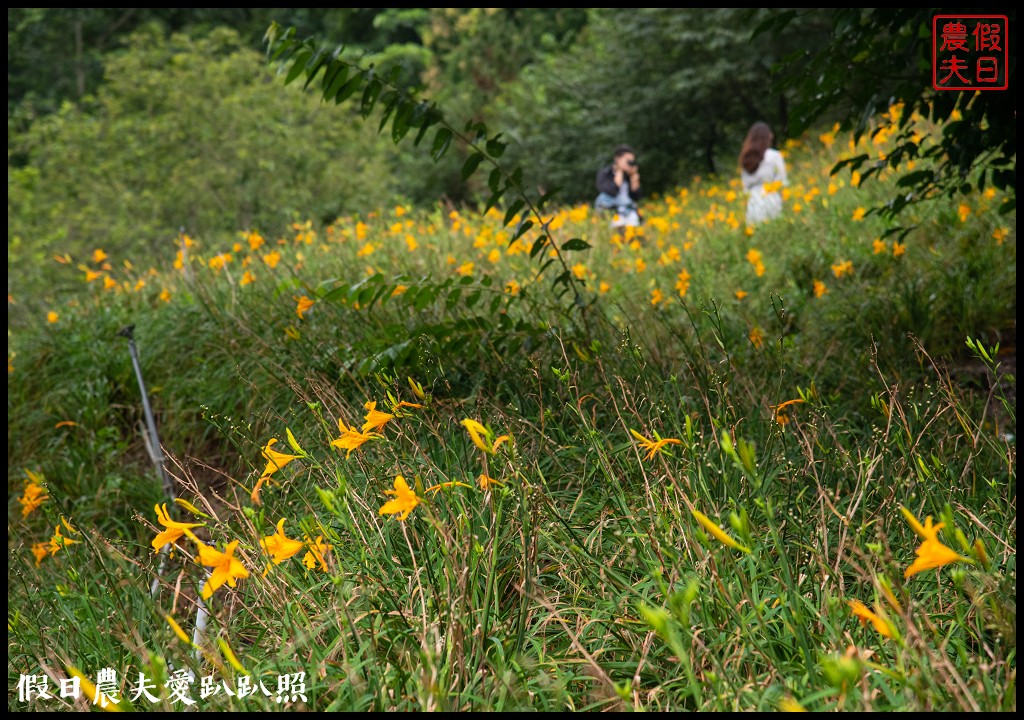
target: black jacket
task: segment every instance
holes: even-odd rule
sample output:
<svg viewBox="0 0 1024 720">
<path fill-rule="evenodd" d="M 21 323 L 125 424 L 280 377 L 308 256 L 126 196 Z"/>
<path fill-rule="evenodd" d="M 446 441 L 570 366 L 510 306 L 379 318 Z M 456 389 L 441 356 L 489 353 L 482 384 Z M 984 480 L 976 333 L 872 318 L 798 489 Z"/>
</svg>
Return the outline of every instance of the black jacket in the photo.
<svg viewBox="0 0 1024 720">
<path fill-rule="evenodd" d="M 596 183 L 598 191 L 615 197 L 619 192 L 619 187 L 615 184 L 614 175 L 614 170 L 612 164 L 601 168 L 597 173 L 596 178 Z M 641 188 L 633 189 L 631 188 L 629 192 L 630 197 L 634 202 L 640 199 L 641 195 Z M 624 178 L 624 182 L 629 183 L 628 176 Z"/>
</svg>

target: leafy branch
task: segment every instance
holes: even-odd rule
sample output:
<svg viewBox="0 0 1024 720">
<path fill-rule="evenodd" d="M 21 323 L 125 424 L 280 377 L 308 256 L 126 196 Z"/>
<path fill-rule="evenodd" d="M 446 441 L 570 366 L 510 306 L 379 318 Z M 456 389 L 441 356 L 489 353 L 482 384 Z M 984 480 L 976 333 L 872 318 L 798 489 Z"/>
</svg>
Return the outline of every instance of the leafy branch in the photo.
<svg viewBox="0 0 1024 720">
<path fill-rule="evenodd" d="M 496 207 L 505 199 L 512 198 L 505 208 L 504 226 L 508 227 L 518 217 L 509 246 L 537 227 L 539 234 L 528 253 L 533 260 L 550 248 L 555 254 L 540 265 L 536 277 L 540 277 L 556 260 L 562 271 L 551 284 L 559 299 L 571 292 L 574 307 L 584 310 L 589 306 L 583 299 L 581 282 L 575 277 L 566 259 L 566 253 L 588 249 L 591 245 L 580 238 L 572 238 L 559 245 L 550 234 L 550 220 L 545 221 L 541 212 L 558 190 L 533 198 L 524 186 L 522 168 L 506 169 L 499 161 L 508 144 L 499 133 L 491 135 L 485 123 L 469 121 L 461 131 L 446 119 L 435 103 L 418 98 L 398 83 L 400 67 L 382 73 L 375 66 L 364 67 L 343 57 L 344 46 L 340 45 L 332 50 L 322 47 L 314 39 L 298 40 L 295 27 L 284 28 L 273 22 L 265 34 L 268 61 L 280 63 L 287 85 L 304 77 L 304 89 L 308 89 L 319 79 L 319 91 L 323 101 L 339 104 L 358 95 L 358 109 L 364 119 L 378 109 L 380 114 L 379 133 L 389 126 L 392 139 L 397 145 L 412 133 L 414 146 L 418 146 L 433 132 L 430 153 L 434 162 L 440 161 L 454 142 L 460 143 L 470 152 L 461 169 L 462 180 L 468 180 L 485 164 L 491 167 L 487 182 L 489 194 L 484 212 Z M 527 218 L 519 215 L 525 209 Z"/>
</svg>

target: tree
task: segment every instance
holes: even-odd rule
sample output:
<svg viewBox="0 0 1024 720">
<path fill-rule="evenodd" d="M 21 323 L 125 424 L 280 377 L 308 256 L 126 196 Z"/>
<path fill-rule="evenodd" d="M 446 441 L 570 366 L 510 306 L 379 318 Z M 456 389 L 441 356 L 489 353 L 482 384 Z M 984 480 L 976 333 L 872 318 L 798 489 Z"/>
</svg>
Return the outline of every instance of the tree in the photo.
<svg viewBox="0 0 1024 720">
<path fill-rule="evenodd" d="M 129 252 L 135 261 L 166 256 L 180 227 L 201 238 L 255 228 L 274 234 L 298 218 L 329 222 L 340 214 L 375 209 L 391 202 L 402 179 L 390 170 L 394 157 L 387 139 L 376 136 L 375 128 L 353 121 L 354 110 L 325 106 L 294 88 L 283 90 L 257 51 L 246 48 L 238 33 L 223 27 L 199 39 L 177 34 L 167 39 L 158 25 L 129 38 L 127 50 L 105 57 L 105 81 L 92 98 L 78 105 L 67 101 L 57 112 L 38 118 L 27 131 L 9 134 L 8 232 L 9 265 L 22 268 L 66 251 L 78 256 L 100 246 L 115 257 Z"/>
<path fill-rule="evenodd" d="M 752 30 L 775 11 L 766 10 L 663 8 L 592 10 L 585 31 L 573 45 L 547 53 L 543 61 L 530 67 L 499 96 L 500 115 L 497 122 L 516 142 L 510 149 L 511 156 L 533 171 L 540 183 L 563 187 L 569 200 L 593 199 L 594 174 L 616 145 L 625 142 L 637 148 L 641 161 L 644 188 L 649 191 L 668 190 L 695 174 L 715 173 L 721 169 L 734 174 L 742 138 L 754 120 L 768 120 L 781 141 L 786 135 L 788 95 L 774 84 L 771 69 L 793 45 L 812 42 L 828 27 L 823 10 L 809 13 L 774 35 L 765 34 L 751 41 Z"/>
<path fill-rule="evenodd" d="M 907 190 L 878 211 L 893 218 L 909 204 L 939 197 L 951 197 L 990 185 L 1010 193 L 1000 210 L 1006 212 L 1015 208 L 1016 114 L 1015 77 L 1015 44 L 1009 43 L 1008 81 L 1011 90 L 968 93 L 933 90 L 932 85 L 932 18 L 937 14 L 955 14 L 963 10 L 924 8 L 841 8 L 834 10 L 828 42 L 819 51 L 803 50 L 776 66 L 776 77 L 799 98 L 792 109 L 791 120 L 794 132 L 801 132 L 826 116 L 835 116 L 857 139 L 871 127 L 871 120 L 897 102 L 904 105 L 893 149 L 882 162 L 869 164 L 867 156 L 857 156 L 837 165 L 834 172 L 847 165 L 852 171 L 866 166 L 861 178 L 868 178 L 885 167 L 898 169 L 909 160 L 921 157 L 934 160 L 930 167 L 904 174 L 898 184 Z M 927 149 L 909 129 L 915 113 L 943 126 L 942 132 Z M 767 19 L 758 29 L 758 35 L 774 34 L 800 21 L 804 11 L 792 10 Z M 972 9 L 969 14 L 1007 14 L 1010 28 L 1015 27 L 1015 8 L 995 11 Z"/>
</svg>

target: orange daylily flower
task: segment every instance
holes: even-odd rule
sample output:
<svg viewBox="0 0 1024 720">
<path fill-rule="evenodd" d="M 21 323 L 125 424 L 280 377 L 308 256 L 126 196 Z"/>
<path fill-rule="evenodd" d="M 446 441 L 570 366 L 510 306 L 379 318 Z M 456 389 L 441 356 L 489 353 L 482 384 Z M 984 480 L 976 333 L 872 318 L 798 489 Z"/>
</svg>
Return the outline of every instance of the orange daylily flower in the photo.
<svg viewBox="0 0 1024 720">
<path fill-rule="evenodd" d="M 25 471 L 29 479 L 27 483 L 22 497 L 19 498 L 19 502 L 22 506 L 22 516 L 26 517 L 38 508 L 45 501 L 49 498 L 45 490 L 41 484 L 43 478 L 30 471 Z"/>
<path fill-rule="evenodd" d="M 226 582 L 232 588 L 236 587 L 236 579 L 248 578 L 250 572 L 233 555 L 240 541 L 234 539 L 226 548 L 224 552 L 218 551 L 214 548 L 197 541 L 199 547 L 198 560 L 202 565 L 213 568 L 212 573 L 203 586 L 201 593 L 202 599 L 206 600 L 210 598 L 214 592 Z"/>
<path fill-rule="evenodd" d="M 271 557 L 274 564 L 278 564 L 292 557 L 305 547 L 305 543 L 299 540 L 295 540 L 288 538 L 284 533 L 283 527 L 286 520 L 282 518 L 277 525 L 277 532 L 271 536 L 266 536 L 260 540 L 260 545 Z"/>
<path fill-rule="evenodd" d="M 666 445 L 671 444 L 682 444 L 681 440 L 673 438 L 660 439 L 656 440 L 649 439 L 634 430 L 630 429 L 628 430 L 639 443 L 643 449 L 649 450 L 645 460 L 649 460 Z"/>
<path fill-rule="evenodd" d="M 399 475 L 395 478 L 393 490 L 386 490 L 385 494 L 394 496 L 394 498 L 385 503 L 379 510 L 379 515 L 390 514 L 398 514 L 399 521 L 404 521 L 415 507 L 420 503 L 420 498 L 410 489 L 403 476 Z"/>
<path fill-rule="evenodd" d="M 186 523 L 174 521 L 170 518 L 166 505 L 161 506 L 156 504 L 155 509 L 159 524 L 167 528 L 156 535 L 152 541 L 153 551 L 159 551 L 163 546 L 177 542 L 184 535 L 196 540 L 190 529 L 204 525 L 199 523 Z"/>
<path fill-rule="evenodd" d="M 848 604 L 855 616 L 857 616 L 863 626 L 870 621 L 877 632 L 887 638 L 894 638 L 895 634 L 891 625 L 886 619 L 867 608 L 863 603 L 858 600 L 848 601 Z"/>
<path fill-rule="evenodd" d="M 382 437 L 378 434 L 362 432 L 358 431 L 354 426 L 350 428 L 346 426 L 343 420 L 339 418 L 338 423 L 341 436 L 330 443 L 331 445 L 347 451 L 346 458 L 351 455 L 352 451 L 358 448 L 367 441 Z"/>
<path fill-rule="evenodd" d="M 368 412 L 365 417 L 366 421 L 362 427 L 362 432 L 366 433 L 372 430 L 378 431 L 382 430 L 387 423 L 395 417 L 395 415 L 376 410 L 376 401 L 368 401 L 364 406 Z"/>
<path fill-rule="evenodd" d="M 321 570 L 326 571 L 328 570 L 325 558 L 325 554 L 332 549 L 332 546 L 324 542 L 322 534 L 315 541 L 311 541 L 308 546 L 309 550 L 304 557 L 303 561 L 307 568 L 313 569 L 319 566 Z"/>
<path fill-rule="evenodd" d="M 275 438 L 271 438 L 261 452 L 261 455 L 269 462 L 261 475 L 265 477 L 269 476 L 286 465 L 293 460 L 302 458 L 301 456 L 284 453 L 271 449 L 274 444 L 279 441 Z"/>
</svg>

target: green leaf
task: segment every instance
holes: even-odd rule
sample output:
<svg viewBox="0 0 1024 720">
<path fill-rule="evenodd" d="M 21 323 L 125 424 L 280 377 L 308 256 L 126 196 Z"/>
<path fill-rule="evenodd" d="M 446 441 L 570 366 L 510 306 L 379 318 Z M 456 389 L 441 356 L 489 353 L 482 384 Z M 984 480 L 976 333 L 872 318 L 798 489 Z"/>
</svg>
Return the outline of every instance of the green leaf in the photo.
<svg viewBox="0 0 1024 720">
<path fill-rule="evenodd" d="M 346 283 L 329 291 L 323 296 L 322 300 L 330 302 L 335 302 L 347 300 L 350 287 Z"/>
<path fill-rule="evenodd" d="M 506 211 L 504 218 L 503 226 L 508 226 L 512 221 L 515 216 L 525 204 L 525 200 L 518 198 L 510 205 Z M 517 238 L 513 238 L 509 244 L 511 245 Z"/>
<path fill-rule="evenodd" d="M 501 183 L 502 175 L 500 167 L 495 167 L 490 173 L 488 179 L 488 186 L 493 193 L 498 193 Z"/>
<path fill-rule="evenodd" d="M 409 123 L 411 112 L 411 105 L 405 100 L 401 101 L 397 112 L 392 124 L 392 139 L 395 144 L 398 144 L 408 132 L 411 127 Z"/>
<path fill-rule="evenodd" d="M 328 100 L 334 99 L 348 78 L 348 68 L 344 63 L 338 62 L 334 68 L 329 73 L 325 73 L 323 99 Z"/>
<path fill-rule="evenodd" d="M 305 68 L 305 64 L 306 62 L 312 54 L 309 50 L 304 50 L 299 53 L 293 61 L 292 66 L 287 75 L 284 83 L 286 86 L 295 80 L 302 72 Z"/>
<path fill-rule="evenodd" d="M 491 194 L 487 201 L 484 211 L 484 215 L 492 208 L 496 206 L 500 201 L 505 192 L 503 188 Z"/>
<path fill-rule="evenodd" d="M 580 238 L 572 238 L 564 243 L 561 247 L 562 250 L 571 251 L 585 250 L 592 247 L 590 244 Z"/>
<path fill-rule="evenodd" d="M 307 63 L 305 69 L 307 77 L 306 81 L 304 85 L 304 89 L 308 88 L 315 78 L 317 74 L 324 66 L 327 61 L 327 53 L 319 49 Z"/>
<path fill-rule="evenodd" d="M 349 79 L 338 91 L 335 97 L 336 104 L 339 104 L 347 99 L 359 90 L 363 82 L 363 74 L 357 74 Z"/>
<path fill-rule="evenodd" d="M 506 149 L 508 143 L 500 141 L 501 133 L 493 138 L 489 139 L 486 144 L 486 150 L 489 155 L 494 158 L 500 158 Z"/>
<path fill-rule="evenodd" d="M 434 161 L 437 162 L 444 156 L 450 146 L 453 135 L 452 131 L 445 127 L 441 127 L 437 131 L 434 138 L 431 154 Z"/>
<path fill-rule="evenodd" d="M 533 227 L 534 224 L 532 220 L 527 219 L 520 222 L 517 227 L 513 235 L 512 241 L 518 240 L 521 237 L 529 230 Z"/>
<path fill-rule="evenodd" d="M 531 248 L 529 255 L 532 260 L 546 245 L 548 241 L 548 236 L 541 234 L 534 242 Z"/>
<path fill-rule="evenodd" d="M 483 154 L 478 152 L 469 156 L 465 162 L 462 169 L 461 176 L 463 180 L 466 180 L 475 173 L 475 172 L 484 158 Z"/>
<path fill-rule="evenodd" d="M 376 78 L 370 78 L 364 90 L 360 105 L 360 112 L 365 118 L 372 112 L 378 98 L 384 86 L 382 82 Z"/>
<path fill-rule="evenodd" d="M 570 271 L 566 270 L 554 279 L 551 287 L 555 287 L 561 284 L 568 286 L 570 281 L 571 274 Z"/>
</svg>

